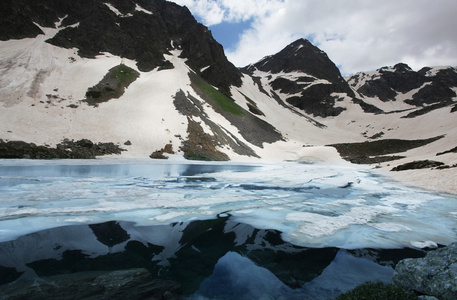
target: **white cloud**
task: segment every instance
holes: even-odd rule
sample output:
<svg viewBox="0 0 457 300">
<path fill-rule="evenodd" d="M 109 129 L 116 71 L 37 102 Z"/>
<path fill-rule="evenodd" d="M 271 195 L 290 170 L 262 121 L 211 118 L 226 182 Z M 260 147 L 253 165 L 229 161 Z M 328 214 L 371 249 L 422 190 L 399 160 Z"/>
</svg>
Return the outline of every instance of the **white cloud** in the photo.
<svg viewBox="0 0 457 300">
<path fill-rule="evenodd" d="M 457 17 L 457 0 L 390 0 L 378 1 L 356 0 L 236 0 L 176 0 L 177 3 L 188 6 L 193 13 L 199 15 L 208 26 L 222 22 L 233 22 L 252 19 L 252 27 L 243 33 L 235 50 L 226 53 L 228 57 L 236 66 L 243 66 L 257 61 L 266 55 L 274 54 L 296 39 L 302 37 L 310 39 L 313 43 L 327 53 L 344 74 L 374 69 L 387 65 L 405 62 L 415 69 L 425 66 L 442 65 L 457 65 Z"/>
<path fill-rule="evenodd" d="M 191 12 L 199 17 L 203 22 L 207 26 L 218 24 L 222 22 L 236 22 L 245 21 L 254 18 L 260 18 L 264 17 L 284 3 L 284 0 L 172 0 L 176 3 L 182 5 L 187 6 Z"/>
</svg>

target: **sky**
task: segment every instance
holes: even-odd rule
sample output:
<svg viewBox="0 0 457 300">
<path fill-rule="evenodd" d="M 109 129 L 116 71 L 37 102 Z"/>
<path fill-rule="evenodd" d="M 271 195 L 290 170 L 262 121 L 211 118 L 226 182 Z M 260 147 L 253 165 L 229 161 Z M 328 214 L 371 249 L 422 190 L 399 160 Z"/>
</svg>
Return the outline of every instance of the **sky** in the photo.
<svg viewBox="0 0 457 300">
<path fill-rule="evenodd" d="M 385 66 L 392 66 L 400 62 L 406 63 L 415 70 L 428 66 L 457 65 L 457 0 L 385 0 L 381 1 L 367 0 L 171 0 L 177 4 L 187 6 L 197 20 L 211 30 L 215 39 L 224 46 L 226 57 L 239 68 L 257 62 L 265 56 L 275 54 L 294 41 L 300 38 L 308 39 L 316 46 L 325 51 L 332 61 L 339 67 L 342 74 L 349 75 L 361 71 L 370 71 Z"/>
</svg>

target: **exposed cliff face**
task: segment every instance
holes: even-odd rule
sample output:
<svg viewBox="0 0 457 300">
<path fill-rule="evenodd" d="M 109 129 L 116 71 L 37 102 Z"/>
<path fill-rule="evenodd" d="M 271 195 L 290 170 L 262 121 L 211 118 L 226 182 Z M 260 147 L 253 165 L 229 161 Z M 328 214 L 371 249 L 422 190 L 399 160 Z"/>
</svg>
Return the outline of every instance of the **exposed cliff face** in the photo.
<svg viewBox="0 0 457 300">
<path fill-rule="evenodd" d="M 400 63 L 392 67 L 385 67 L 381 68 L 376 71 L 367 73 L 358 73 L 352 76 L 348 80 L 349 84 L 358 92 L 361 98 L 377 98 L 383 102 L 398 102 L 398 108 L 402 105 L 407 109 L 413 111 L 404 117 L 410 118 L 427 113 L 436 109 L 454 105 L 455 101 L 457 84 L 457 70 L 452 67 L 441 67 L 435 68 L 427 67 L 415 72 L 406 64 Z"/>
<path fill-rule="evenodd" d="M 245 67 L 243 71 L 254 76 L 260 76 L 259 71 L 264 73 L 270 85 L 274 91 L 285 95 L 286 102 L 314 116 L 326 117 L 338 115 L 345 109 L 334 104 L 341 95 L 336 94 L 345 94 L 350 97 L 354 96 L 353 92 L 339 72 L 339 70 L 323 51 L 313 45 L 308 40 L 300 39 L 291 44 L 275 55 L 268 56 L 256 63 Z M 291 77 L 292 73 L 296 75 Z M 276 74 L 273 78 L 272 74 Z"/>
<path fill-rule="evenodd" d="M 43 32 L 36 24 L 43 27 L 55 27 L 64 28 L 46 42 L 69 49 L 77 47 L 79 56 L 92 58 L 105 52 L 137 61 L 137 65 L 140 71 L 150 71 L 156 67 L 165 68 L 171 68 L 170 62 L 165 59 L 164 54 L 168 54 L 171 49 L 182 49 L 182 57 L 188 59 L 188 65 L 199 74 L 202 68 L 210 66 L 200 75 L 224 92 L 229 94 L 229 86 L 241 84 L 240 73 L 225 57 L 222 46 L 213 39 L 207 28 L 196 21 L 187 8 L 162 0 L 149 1 L 143 0 L 110 0 L 106 1 L 98 0 L 82 0 L 74 1 L 52 0 L 36 1 L 22 0 L 18 1 L 6 0 L 2 4 L 7 8 L 1 12 L 2 25 L 5 29 L 0 36 L 1 40 L 15 39 L 27 37 L 35 37 Z"/>
</svg>

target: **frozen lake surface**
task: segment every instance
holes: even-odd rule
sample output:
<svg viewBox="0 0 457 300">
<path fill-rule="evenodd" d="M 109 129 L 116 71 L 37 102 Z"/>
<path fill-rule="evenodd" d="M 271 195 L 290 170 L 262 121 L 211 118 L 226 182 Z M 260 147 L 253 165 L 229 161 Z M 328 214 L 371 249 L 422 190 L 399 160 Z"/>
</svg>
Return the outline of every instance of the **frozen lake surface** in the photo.
<svg viewBox="0 0 457 300">
<path fill-rule="evenodd" d="M 115 220 L 134 222 L 139 225 L 160 225 L 193 220 L 214 218 L 221 214 L 229 214 L 232 221 L 248 224 L 261 229 L 273 229 L 281 231 L 284 239 L 297 245 L 310 247 L 377 248 L 419 247 L 436 244 L 447 244 L 457 240 L 457 197 L 440 195 L 405 187 L 372 174 L 368 168 L 346 164 L 312 164 L 284 163 L 260 165 L 225 163 L 165 163 L 148 160 L 117 161 L 113 160 L 53 161 L 1 160 L 0 165 L 0 241 L 7 241 L 38 230 L 73 224 L 89 224 Z"/>
<path fill-rule="evenodd" d="M 448 244 L 457 240 L 457 197 L 437 194 L 406 187 L 374 174 L 368 167 L 345 164 L 283 162 L 271 164 L 179 162 L 144 160 L 117 160 L 103 159 L 66 161 L 0 160 L 0 267 L 10 268 L 23 277 L 40 275 L 40 262 L 53 259 L 60 263 L 65 260 L 65 251 L 78 251 L 92 259 L 114 253 L 126 253 L 134 241 L 146 245 L 159 245 L 162 251 L 151 253 L 146 267 L 153 273 L 179 276 L 182 267 L 191 253 L 201 259 L 212 260 L 201 264 L 211 267 L 196 282 L 183 284 L 188 295 L 196 299 L 220 295 L 222 290 L 229 297 L 241 298 L 240 290 L 248 297 L 259 298 L 264 294 L 275 297 L 285 296 L 289 299 L 305 297 L 332 297 L 367 280 L 390 281 L 396 259 L 378 260 L 395 249 L 432 247 L 438 244 Z M 106 231 L 121 232 L 124 238 L 111 244 L 100 238 L 101 233 L 96 225 Z M 295 264 L 300 270 L 318 268 L 307 275 L 297 270 L 295 279 L 299 286 L 285 280 Z M 292 263 L 276 265 L 278 253 L 285 254 Z M 322 254 L 326 258 L 316 260 L 323 265 L 311 267 L 305 262 Z M 138 265 L 125 265 L 118 268 L 132 268 Z M 344 278 L 336 279 L 339 273 L 345 273 Z M 206 228 L 195 233 L 195 228 Z M 185 255 L 179 254 L 187 248 Z"/>
</svg>

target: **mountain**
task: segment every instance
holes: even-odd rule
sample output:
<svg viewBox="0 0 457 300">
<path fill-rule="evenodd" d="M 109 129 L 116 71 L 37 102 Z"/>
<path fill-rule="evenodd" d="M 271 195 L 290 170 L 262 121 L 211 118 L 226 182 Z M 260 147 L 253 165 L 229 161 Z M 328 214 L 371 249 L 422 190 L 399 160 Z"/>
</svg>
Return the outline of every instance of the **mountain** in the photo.
<svg viewBox="0 0 457 300">
<path fill-rule="evenodd" d="M 303 39 L 299 39 L 288 46 L 278 53 L 274 55 L 266 57 L 256 63 L 243 68 L 246 73 L 255 77 L 267 74 L 266 79 L 266 84 L 272 87 L 275 93 L 280 93 L 290 95 L 286 100 L 287 103 L 302 110 L 310 115 L 323 117 L 339 115 L 344 109 L 343 107 L 335 107 L 335 103 L 341 97 L 347 96 L 354 97 L 354 93 L 340 74 L 339 70 L 326 54 L 308 41 Z"/>
<path fill-rule="evenodd" d="M 407 64 L 400 63 L 392 67 L 383 67 L 373 72 L 365 73 L 364 72 L 353 75 L 347 80 L 350 84 L 363 99 L 376 99 L 382 101 L 383 103 L 396 102 L 398 109 L 403 109 L 411 112 L 403 117 L 410 118 L 424 114 L 436 109 L 446 107 L 451 107 L 451 113 L 457 109 L 455 102 L 457 83 L 457 69 L 450 67 L 441 67 L 435 68 L 427 67 L 423 68 L 417 72 L 413 71 Z M 379 107 L 384 105 L 378 101 Z"/>
<path fill-rule="evenodd" d="M 132 157 L 166 158 L 171 156 L 208 160 L 250 160 L 254 159 L 279 160 L 338 160 L 342 157 L 356 163 L 376 163 L 388 170 L 403 164 L 419 161 L 413 168 L 442 163 L 440 175 L 454 172 L 457 133 L 455 127 L 457 72 L 455 67 L 428 67 L 416 72 L 403 63 L 370 72 L 361 72 L 345 79 L 328 56 L 307 40 L 299 39 L 277 53 L 240 69 L 228 61 L 221 46 L 206 27 L 197 22 L 187 8 L 162 0 L 76 0 L 71 2 L 60 0 L 4 0 L 0 5 L 0 70 L 0 150 L 2 157 L 48 158 L 53 157 L 91 157 L 110 154 Z"/>
<path fill-rule="evenodd" d="M 2 32 L 0 40 L 5 40 L 28 37 L 32 38 L 44 33 L 40 27 L 52 28 L 59 27 L 58 31 L 45 42 L 68 49 L 77 48 L 79 57 L 92 58 L 105 52 L 118 56 L 134 60 L 139 70 L 146 72 L 150 71 L 157 67 L 164 68 L 172 68 L 170 62 L 165 59 L 164 54 L 168 54 L 171 49 L 177 48 L 182 50 L 181 57 L 188 59 L 187 64 L 209 82 L 224 91 L 228 92 L 228 85 L 240 85 L 240 72 L 226 59 L 221 45 L 214 40 L 207 28 L 196 22 L 188 9 L 179 6 L 171 2 L 163 1 L 149 1 L 145 0 L 131 1 L 116 0 L 108 1 L 79 0 L 74 2 L 59 0 L 47 0 L 38 2 L 30 1 L 19 1 L 7 0 L 2 3 L 6 9 L 2 9 Z M 203 73 L 199 70 L 209 66 Z"/>
</svg>

